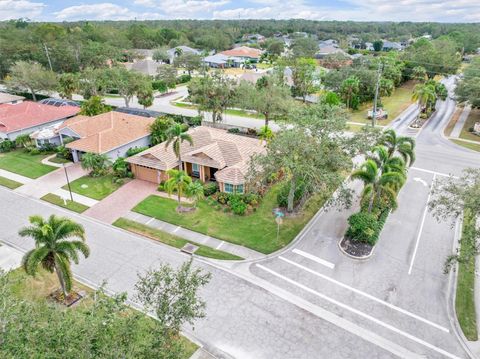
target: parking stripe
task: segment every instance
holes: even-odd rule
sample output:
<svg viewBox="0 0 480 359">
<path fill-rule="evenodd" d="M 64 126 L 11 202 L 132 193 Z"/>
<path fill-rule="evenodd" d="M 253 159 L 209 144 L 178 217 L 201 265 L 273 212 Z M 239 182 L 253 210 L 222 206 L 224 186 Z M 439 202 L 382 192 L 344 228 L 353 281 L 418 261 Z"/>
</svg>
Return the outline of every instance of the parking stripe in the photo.
<svg viewBox="0 0 480 359">
<path fill-rule="evenodd" d="M 391 325 L 381 321 L 363 312 L 338 301 L 312 289 L 306 286 L 280 274 L 260 264 L 256 264 L 257 267 L 293 285 L 329 302 L 339 307 L 347 310 L 372 322 L 392 331 L 409 339 L 428 348 L 449 358 L 456 359 L 460 359 L 459 357 L 410 334 L 399 329 Z"/>
<path fill-rule="evenodd" d="M 292 252 L 296 254 L 300 255 L 311 260 L 323 265 L 331 269 L 333 269 L 335 268 L 335 264 L 332 263 L 315 256 L 301 250 L 295 249 L 293 249 Z"/>
<path fill-rule="evenodd" d="M 429 320 L 410 312 L 404 309 L 382 300 L 372 295 L 350 286 L 336 280 L 297 263 L 281 256 L 279 256 L 279 260 L 280 259 L 286 262 L 312 274 L 316 276 L 326 280 L 343 288 L 347 289 L 355 293 L 365 297 L 376 302 L 386 306 L 401 313 L 423 322 L 447 333 L 449 333 L 449 329 L 430 321 Z"/>
</svg>

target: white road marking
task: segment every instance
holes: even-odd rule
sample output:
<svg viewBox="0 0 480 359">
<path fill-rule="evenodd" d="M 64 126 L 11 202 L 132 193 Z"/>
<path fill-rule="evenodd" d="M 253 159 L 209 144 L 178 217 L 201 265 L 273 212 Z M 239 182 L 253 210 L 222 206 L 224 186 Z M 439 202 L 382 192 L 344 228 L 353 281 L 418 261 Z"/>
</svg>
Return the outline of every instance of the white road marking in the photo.
<svg viewBox="0 0 480 359">
<path fill-rule="evenodd" d="M 178 226 L 173 230 L 173 233 L 175 233 L 182 227 Z"/>
<path fill-rule="evenodd" d="M 458 178 L 458 177 L 443 173 L 429 170 L 421 168 L 415 167 L 410 167 L 409 169 L 417 170 L 420 171 L 432 174 L 439 176 L 447 177 Z"/>
<path fill-rule="evenodd" d="M 149 224 L 154 220 L 156 219 L 153 217 L 151 218 L 145 223 L 147 225 Z"/>
<path fill-rule="evenodd" d="M 423 214 L 421 223 L 419 231 L 416 240 L 414 251 L 411 259 L 409 268 L 408 273 L 410 275 L 412 271 L 416 255 L 419 245 L 426 217 L 428 210 L 428 204 L 430 201 L 431 196 L 433 187 L 435 182 L 436 174 L 434 174 L 433 177 L 431 186 Z"/>
<path fill-rule="evenodd" d="M 217 245 L 216 249 L 218 249 L 223 246 L 223 244 L 226 242 L 222 241 Z"/>
<path fill-rule="evenodd" d="M 415 176 L 414 181 L 419 182 L 425 186 L 425 187 L 429 187 L 428 186 L 427 182 L 420 178 L 420 177 L 416 177 Z"/>
<path fill-rule="evenodd" d="M 311 260 L 323 265 L 331 269 L 333 269 L 335 268 L 335 264 L 332 263 L 315 256 L 301 250 L 297 249 L 293 249 L 292 252 L 296 254 L 300 255 Z"/>
<path fill-rule="evenodd" d="M 341 287 L 349 290 L 355 293 L 363 296 L 367 298 L 399 312 L 434 327 L 447 333 L 449 333 L 449 329 L 442 326 L 422 317 L 390 303 L 382 300 L 378 298 L 360 290 L 345 284 L 327 276 L 320 273 L 314 271 L 309 268 L 299 264 L 281 256 L 279 256 L 279 260 L 280 259 L 312 274 L 328 281 Z"/>
<path fill-rule="evenodd" d="M 355 314 L 373 322 L 378 325 L 388 329 L 411 340 L 428 348 L 449 358 L 456 359 L 460 359 L 460 358 L 444 350 L 425 341 L 399 329 L 391 325 L 381 321 L 363 312 L 338 301 L 312 289 L 278 273 L 260 264 L 256 264 L 257 267 L 289 283 L 331 303 L 341 308 L 348 310 Z"/>
</svg>

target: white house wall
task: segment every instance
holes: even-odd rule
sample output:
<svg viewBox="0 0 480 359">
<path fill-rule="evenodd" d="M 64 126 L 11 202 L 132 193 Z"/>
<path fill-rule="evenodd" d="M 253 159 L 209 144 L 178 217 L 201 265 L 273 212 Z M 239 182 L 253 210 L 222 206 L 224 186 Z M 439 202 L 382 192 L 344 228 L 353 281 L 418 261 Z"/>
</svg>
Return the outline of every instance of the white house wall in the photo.
<svg viewBox="0 0 480 359">
<path fill-rule="evenodd" d="M 3 139 L 8 138 L 8 139 L 13 141 L 14 140 L 19 136 L 25 134 L 30 134 L 38 130 L 40 130 L 46 127 L 47 127 L 61 123 L 62 123 L 66 120 L 65 119 L 61 119 L 61 120 L 54 121 L 46 123 L 36 126 L 24 129 L 17 131 L 11 132 L 7 134 L 3 133 L 0 133 L 0 135 Z"/>
<path fill-rule="evenodd" d="M 147 136 L 142 138 L 124 145 L 106 153 L 108 157 L 114 161 L 115 160 L 120 157 L 126 157 L 126 153 L 130 148 L 137 147 L 145 147 L 150 145 L 150 136 Z"/>
</svg>

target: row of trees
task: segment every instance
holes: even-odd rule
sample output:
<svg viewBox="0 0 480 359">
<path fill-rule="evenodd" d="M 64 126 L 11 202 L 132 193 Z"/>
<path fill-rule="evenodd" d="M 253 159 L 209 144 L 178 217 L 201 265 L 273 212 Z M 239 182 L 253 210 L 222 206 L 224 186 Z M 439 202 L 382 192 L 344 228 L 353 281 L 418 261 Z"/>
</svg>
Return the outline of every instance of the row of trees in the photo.
<svg viewBox="0 0 480 359">
<path fill-rule="evenodd" d="M 455 94 L 459 102 L 465 102 L 469 103 L 472 107 L 476 108 L 480 108 L 480 59 L 476 58 L 472 62 L 464 71 L 464 75 L 457 84 L 455 91 Z"/>
</svg>

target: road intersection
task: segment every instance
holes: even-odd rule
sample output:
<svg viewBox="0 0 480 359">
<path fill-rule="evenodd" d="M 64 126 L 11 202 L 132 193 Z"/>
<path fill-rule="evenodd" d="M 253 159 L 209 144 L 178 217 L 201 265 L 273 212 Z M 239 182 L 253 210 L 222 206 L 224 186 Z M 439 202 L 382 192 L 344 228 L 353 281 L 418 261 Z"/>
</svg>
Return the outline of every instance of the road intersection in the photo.
<svg viewBox="0 0 480 359">
<path fill-rule="evenodd" d="M 346 219 L 356 208 L 340 212 L 334 210 L 318 213 L 294 243 L 280 252 L 262 259 L 239 263 L 212 261 L 194 258 L 195 265 L 211 272 L 213 280 L 201 292 L 207 303 L 207 318 L 197 321 L 194 331 L 185 327 L 186 332 L 204 345 L 206 349 L 219 357 L 232 358 L 468 358 L 468 353 L 458 338 L 449 307 L 451 278 L 443 273 L 444 259 L 451 253 L 458 229 L 444 223 L 438 223 L 426 209 L 432 183 L 447 174 L 459 175 L 465 167 L 480 167 L 480 154 L 454 145 L 441 134 L 456 106 L 452 99 L 439 103 L 438 111 L 422 130 L 415 133 L 417 144 L 417 159 L 399 196 L 399 208 L 389 216 L 374 254 L 368 261 L 355 261 L 339 252 L 338 243 L 346 229 Z M 92 285 L 100 285 L 106 280 L 108 290 L 132 292 L 138 273 L 163 262 L 177 266 L 189 257 L 177 250 L 121 230 L 81 215 L 77 215 L 24 195 L 0 188 L 0 223 L 3 229 L 0 240 L 23 251 L 31 248 L 32 242 L 18 237 L 18 229 L 26 224 L 29 215 L 54 213 L 73 217 L 85 226 L 92 255 L 73 268 L 77 279 Z M 412 107 L 393 126 L 401 133 L 409 133 L 408 124 L 416 112 Z M 352 182 L 352 188 L 359 190 L 361 184 Z"/>
</svg>

